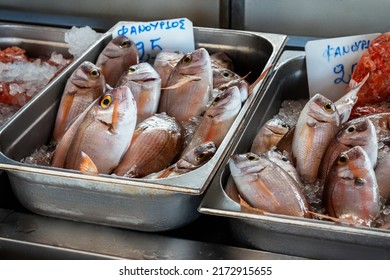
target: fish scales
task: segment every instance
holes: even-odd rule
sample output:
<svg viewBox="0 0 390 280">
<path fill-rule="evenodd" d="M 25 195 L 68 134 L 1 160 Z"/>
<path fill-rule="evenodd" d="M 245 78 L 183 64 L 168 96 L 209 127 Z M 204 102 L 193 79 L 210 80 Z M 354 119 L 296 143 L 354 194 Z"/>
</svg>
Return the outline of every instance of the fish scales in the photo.
<svg viewBox="0 0 390 280">
<path fill-rule="evenodd" d="M 114 174 L 121 176 L 139 178 L 155 172 L 159 171 L 168 166 L 177 155 L 181 149 L 184 141 L 184 136 L 183 129 L 179 122 L 174 118 L 164 113 L 160 113 L 148 118 L 142 122 L 138 124 L 129 148 L 118 166 L 114 169 Z"/>
</svg>

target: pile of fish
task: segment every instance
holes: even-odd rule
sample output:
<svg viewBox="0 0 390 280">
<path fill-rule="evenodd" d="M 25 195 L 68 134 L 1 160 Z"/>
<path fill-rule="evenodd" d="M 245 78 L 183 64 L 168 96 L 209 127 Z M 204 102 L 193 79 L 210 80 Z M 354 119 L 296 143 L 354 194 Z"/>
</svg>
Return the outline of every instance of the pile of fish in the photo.
<svg viewBox="0 0 390 280">
<path fill-rule="evenodd" d="M 95 62 L 84 61 L 72 74 L 65 86 L 57 114 L 52 140 L 52 144 L 55 148 L 50 164 L 54 167 L 70 169 L 93 175 L 104 174 L 134 178 L 163 178 L 175 176 L 191 171 L 203 165 L 214 155 L 234 121 L 250 91 L 250 87 L 244 78 L 236 74 L 231 59 L 224 53 L 209 54 L 205 48 L 199 48 L 188 54 L 163 50 L 158 54 L 153 65 L 145 62 L 139 62 L 138 51 L 133 41 L 123 35 L 110 40 Z"/>
<path fill-rule="evenodd" d="M 389 228 L 390 190 L 390 156 L 389 152 L 390 136 L 390 113 L 373 114 L 354 119 L 350 119 L 350 113 L 357 100 L 357 94 L 368 78 L 368 74 L 359 84 L 351 80 L 350 91 L 334 103 L 321 94 L 316 94 L 305 104 L 294 126 L 290 126 L 276 115 L 261 127 L 253 141 L 249 152 L 232 155 L 229 162 L 230 177 L 225 188 L 226 194 L 240 204 L 243 211 L 267 215 L 271 213 L 309 218 L 326 219 L 339 223 L 361 226 Z M 309 197 L 313 195 L 319 197 L 320 205 L 315 205 Z M 313 189 L 320 186 L 317 190 Z"/>
</svg>

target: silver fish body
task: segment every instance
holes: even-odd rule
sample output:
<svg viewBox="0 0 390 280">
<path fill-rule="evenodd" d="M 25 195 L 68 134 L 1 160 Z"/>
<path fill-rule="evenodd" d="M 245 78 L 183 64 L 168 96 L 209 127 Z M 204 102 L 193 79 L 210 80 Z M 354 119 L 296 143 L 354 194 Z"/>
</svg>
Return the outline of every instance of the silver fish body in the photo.
<svg viewBox="0 0 390 280">
<path fill-rule="evenodd" d="M 298 119 L 292 141 L 292 152 L 297 170 L 301 177 L 303 183 L 313 183 L 317 178 L 320 164 L 327 147 L 339 129 L 340 123 L 339 115 L 338 114 L 333 103 L 328 99 L 320 94 L 317 94 L 310 99 L 301 112 Z"/>
<path fill-rule="evenodd" d="M 174 68 L 176 65 L 185 54 L 181 52 L 177 51 L 163 50 L 157 54 L 153 64 L 153 67 L 155 70 L 159 75 L 161 79 L 161 87 L 165 87 L 167 81 Z"/>
<path fill-rule="evenodd" d="M 275 117 L 267 121 L 259 130 L 256 135 L 251 147 L 250 151 L 257 154 L 264 153 L 268 151 L 273 147 L 277 145 L 278 143 L 290 129 L 289 125 L 280 119 Z"/>
<path fill-rule="evenodd" d="M 99 55 L 96 62 L 96 65 L 101 68 L 102 72 L 105 77 L 106 81 L 109 85 L 114 87 L 122 74 L 124 72 L 132 65 L 139 63 L 139 59 L 138 50 L 136 44 L 130 39 L 125 36 L 121 35 L 116 37 L 111 40 Z"/>
<path fill-rule="evenodd" d="M 82 162 L 82 152 L 89 156 L 96 166 L 99 173 L 106 174 L 110 174 L 119 163 L 126 151 L 130 143 L 135 127 L 137 110 L 135 101 L 128 87 L 124 86 L 113 89 L 100 98 L 96 100 L 74 124 L 68 129 L 67 133 L 73 133 L 74 137 L 64 137 L 57 147 L 53 157 L 54 162 L 53 166 L 69 169 L 79 170 Z"/>
<path fill-rule="evenodd" d="M 241 108 L 241 100 L 239 91 L 237 87 L 230 87 L 214 99 L 214 101 L 206 111 L 203 118 L 195 132 L 191 140 L 188 144 L 183 153 L 185 153 L 205 142 L 212 141 L 216 147 L 219 147 L 233 123 Z"/>
<path fill-rule="evenodd" d="M 77 117 L 80 114 L 96 99 L 104 94 L 105 88 L 105 79 L 99 68 L 91 62 L 85 61 L 75 70 L 67 81 L 64 90 L 57 113 L 53 135 L 53 143 L 56 144 L 60 141 L 66 130 Z"/>
<path fill-rule="evenodd" d="M 205 48 L 199 48 L 191 53 L 184 55 L 182 59 L 177 63 L 170 76 L 161 94 L 158 112 L 165 112 L 169 115 L 174 117 L 180 121 L 187 121 L 190 117 L 200 115 L 205 111 L 211 97 L 212 85 L 212 73 L 210 56 Z"/>
<path fill-rule="evenodd" d="M 325 179 L 332 165 L 342 152 L 344 152 L 355 146 L 361 146 L 366 152 L 374 169 L 376 165 L 378 156 L 378 145 L 377 136 L 374 124 L 367 118 L 362 118 L 360 119 L 353 120 L 344 124 L 334 138 L 329 144 L 322 160 L 318 177 L 324 179 Z"/>
<path fill-rule="evenodd" d="M 378 160 L 378 163 L 375 169 L 375 173 L 379 189 L 380 196 L 381 196 L 384 201 L 388 201 L 390 198 L 390 155 L 387 155 L 382 158 Z"/>
<path fill-rule="evenodd" d="M 371 163 L 366 152 L 360 146 L 356 146 L 341 154 L 332 167 L 325 181 L 324 190 L 323 202 L 328 214 L 341 220 L 350 222 L 356 225 L 361 225 L 370 226 L 378 215 L 380 210 L 379 191 L 374 171 Z"/>
<path fill-rule="evenodd" d="M 243 200 L 252 207 L 257 208 L 270 213 L 302 217 L 310 217 L 308 203 L 296 181 L 285 171 L 281 167 L 267 159 L 265 155 L 259 156 L 253 153 L 247 153 L 245 154 L 236 154 L 230 157 L 229 166 L 232 177 Z"/>
<path fill-rule="evenodd" d="M 295 167 L 291 162 L 288 157 L 288 156 L 284 155 L 281 151 L 273 150 L 271 149 L 265 153 L 266 157 L 271 161 L 279 166 L 284 170 L 297 182 L 301 189 L 302 189 L 303 184 L 300 178 L 300 176 Z"/>
<path fill-rule="evenodd" d="M 190 172 L 202 166 L 208 162 L 216 152 L 216 147 L 214 143 L 210 141 L 203 143 L 191 150 L 181 156 L 178 161 L 167 168 L 159 172 L 154 173 L 147 176 L 145 178 L 153 179 L 157 179 L 166 178 L 177 176 Z"/>
<path fill-rule="evenodd" d="M 116 87 L 125 85 L 129 87 L 132 93 L 137 104 L 137 122 L 139 123 L 148 118 L 154 115 L 157 111 L 160 97 L 161 89 L 161 80 L 158 74 L 154 69 L 149 63 L 144 62 L 130 66 L 127 71 L 124 72 L 118 81 Z"/>
<path fill-rule="evenodd" d="M 184 136 L 183 129 L 179 122 L 174 118 L 164 113 L 160 113 L 148 118 L 142 122 L 138 124 L 134 132 L 130 146 L 122 160 L 113 172 L 115 175 L 133 178 L 140 178 L 163 169 L 170 165 L 173 160 L 181 150 L 184 140 Z"/>
</svg>

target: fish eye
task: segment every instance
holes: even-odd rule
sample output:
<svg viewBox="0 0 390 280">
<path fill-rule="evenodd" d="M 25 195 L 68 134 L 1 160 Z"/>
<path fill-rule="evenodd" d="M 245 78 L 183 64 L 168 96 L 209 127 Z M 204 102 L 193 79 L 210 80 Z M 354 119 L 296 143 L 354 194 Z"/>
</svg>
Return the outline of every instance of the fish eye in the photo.
<svg viewBox="0 0 390 280">
<path fill-rule="evenodd" d="M 224 71 L 222 74 L 223 76 L 227 78 L 231 76 L 229 72 L 228 71 Z"/>
<path fill-rule="evenodd" d="M 284 156 L 280 158 L 285 162 L 289 162 L 289 159 L 287 157 Z"/>
<path fill-rule="evenodd" d="M 185 55 L 182 59 L 181 61 L 186 64 L 190 63 L 192 60 L 192 55 Z"/>
<path fill-rule="evenodd" d="M 202 154 L 199 154 L 196 160 L 199 161 L 200 161 L 207 155 L 204 153 L 200 153 Z"/>
<path fill-rule="evenodd" d="M 110 95 L 105 95 L 102 99 L 100 103 L 101 107 L 104 109 L 108 108 L 111 105 L 112 101 L 112 96 Z"/>
<path fill-rule="evenodd" d="M 355 185 L 359 187 L 363 186 L 365 184 L 365 180 L 362 178 L 359 177 L 355 179 Z"/>
<path fill-rule="evenodd" d="M 288 128 L 289 127 L 286 123 L 282 123 L 281 126 L 284 128 Z"/>
<path fill-rule="evenodd" d="M 333 103 L 329 102 L 328 102 L 326 103 L 325 103 L 323 107 L 324 107 L 325 111 L 329 112 L 333 112 L 333 105 L 332 107 Z"/>
<path fill-rule="evenodd" d="M 349 133 L 351 133 L 355 131 L 356 129 L 355 125 L 352 125 L 348 127 L 346 131 Z"/>
<path fill-rule="evenodd" d="M 340 166 L 342 166 L 346 164 L 348 158 L 347 155 L 343 154 L 342 153 L 339 157 L 337 164 Z"/>
<path fill-rule="evenodd" d="M 121 43 L 119 47 L 122 48 L 129 48 L 131 44 L 130 40 L 126 40 L 122 42 Z"/>
<path fill-rule="evenodd" d="M 130 66 L 128 70 L 128 72 L 134 72 L 138 69 L 134 66 Z"/>
<path fill-rule="evenodd" d="M 256 156 L 255 156 L 251 154 L 247 154 L 246 157 L 249 161 L 252 161 L 257 160 Z"/>
<path fill-rule="evenodd" d="M 94 68 L 90 70 L 89 75 L 92 77 L 99 77 L 100 75 L 100 71 L 98 69 Z"/>
</svg>

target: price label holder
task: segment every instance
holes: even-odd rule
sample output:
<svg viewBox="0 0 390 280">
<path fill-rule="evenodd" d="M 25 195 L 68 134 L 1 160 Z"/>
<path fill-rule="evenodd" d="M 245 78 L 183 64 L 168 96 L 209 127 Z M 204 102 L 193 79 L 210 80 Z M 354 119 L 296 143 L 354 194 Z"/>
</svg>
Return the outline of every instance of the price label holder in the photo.
<svg viewBox="0 0 390 280">
<path fill-rule="evenodd" d="M 360 60 L 362 53 L 368 49 L 371 41 L 380 35 L 380 33 L 369 34 L 361 35 L 309 41 L 305 44 L 307 74 L 310 97 L 314 96 L 316 93 L 320 93 L 334 102 L 344 95 L 346 88 L 350 81 L 354 68 Z"/>
<path fill-rule="evenodd" d="M 152 63 L 159 52 L 164 49 L 174 51 L 180 51 L 185 53 L 192 52 L 195 48 L 193 25 L 191 21 L 186 18 L 179 18 L 177 19 L 173 19 L 145 22 L 127 22 L 125 21 L 119 22 L 113 27 L 112 36 L 114 38 L 120 35 L 124 35 L 134 41 L 138 48 L 140 60 L 142 62 L 148 62 Z"/>
</svg>

